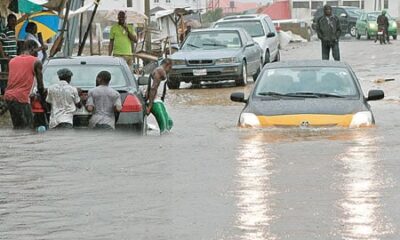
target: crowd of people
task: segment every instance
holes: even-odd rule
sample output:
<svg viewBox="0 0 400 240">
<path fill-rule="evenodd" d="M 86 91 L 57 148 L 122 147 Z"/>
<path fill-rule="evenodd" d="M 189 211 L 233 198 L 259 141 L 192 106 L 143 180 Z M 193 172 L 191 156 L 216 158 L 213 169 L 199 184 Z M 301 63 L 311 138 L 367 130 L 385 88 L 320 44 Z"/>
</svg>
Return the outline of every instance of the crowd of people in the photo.
<svg viewBox="0 0 400 240">
<path fill-rule="evenodd" d="M 112 77 L 109 71 L 101 71 L 96 77 L 96 87 L 90 90 L 87 95 L 82 94 L 81 90 L 72 86 L 73 72 L 67 68 L 62 68 L 57 71 L 59 82 L 45 89 L 42 71 L 47 48 L 37 35 L 37 26 L 31 22 L 26 25 L 26 39 L 18 55 L 15 33 L 16 17 L 10 13 L 8 23 L 0 50 L 1 57 L 10 59 L 7 66 L 8 80 L 3 99 L 6 103 L 9 111 L 14 129 L 29 129 L 34 127 L 34 120 L 31 105 L 31 97 L 38 96 L 45 111 L 50 113 L 48 127 L 52 129 L 73 129 L 73 115 L 78 108 L 84 107 L 87 111 L 92 113 L 88 126 L 95 129 L 115 129 L 115 113 L 121 112 L 122 106 L 120 93 L 109 86 Z M 165 58 L 161 65 L 153 71 L 149 79 L 149 86 L 145 97 L 147 101 L 146 114 L 154 114 L 162 132 L 172 129 L 172 122 L 167 113 L 163 103 L 165 91 L 159 95 L 158 90 L 161 83 L 166 81 L 168 73 L 172 66 L 172 61 Z M 118 23 L 112 27 L 109 54 L 113 56 L 123 58 L 130 67 L 133 59 L 132 48 L 132 43 L 138 41 L 133 27 L 127 25 L 125 12 L 119 12 L 118 17 Z M 50 109 L 45 108 L 49 105 Z"/>
</svg>

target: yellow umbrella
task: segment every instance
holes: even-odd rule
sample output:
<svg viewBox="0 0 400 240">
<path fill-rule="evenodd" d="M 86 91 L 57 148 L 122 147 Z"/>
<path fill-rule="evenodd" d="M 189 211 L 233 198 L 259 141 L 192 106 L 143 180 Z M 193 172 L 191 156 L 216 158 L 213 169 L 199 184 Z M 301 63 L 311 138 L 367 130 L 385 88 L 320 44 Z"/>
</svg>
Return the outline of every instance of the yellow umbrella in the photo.
<svg viewBox="0 0 400 240">
<path fill-rule="evenodd" d="M 59 25 L 59 19 L 58 15 L 51 11 L 44 11 L 36 13 L 29 15 L 25 15 L 19 19 L 15 29 L 16 31 L 16 36 L 18 40 L 24 40 L 26 36 L 26 30 L 25 32 L 26 25 L 30 22 L 34 22 L 37 26 L 37 32 L 42 34 L 43 40 L 46 41 L 57 34 Z"/>
</svg>

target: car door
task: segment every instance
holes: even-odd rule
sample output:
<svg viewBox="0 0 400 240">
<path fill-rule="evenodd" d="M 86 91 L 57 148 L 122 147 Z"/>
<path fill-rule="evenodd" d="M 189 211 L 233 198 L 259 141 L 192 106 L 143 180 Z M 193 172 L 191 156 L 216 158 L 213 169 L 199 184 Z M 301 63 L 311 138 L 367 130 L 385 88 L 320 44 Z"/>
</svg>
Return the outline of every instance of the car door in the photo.
<svg viewBox="0 0 400 240">
<path fill-rule="evenodd" d="M 360 34 L 365 35 L 366 35 L 367 23 L 367 14 L 365 13 L 363 13 L 358 22 L 359 26 L 358 30 Z"/>
<path fill-rule="evenodd" d="M 242 31 L 240 35 L 241 35 L 243 47 L 244 47 L 244 54 L 247 61 L 247 65 L 248 73 L 252 74 L 256 73 L 261 64 L 261 57 L 260 48 L 258 45 L 247 32 L 243 31 Z"/>
<path fill-rule="evenodd" d="M 269 46 L 270 54 L 270 55 L 273 60 L 276 56 L 278 52 L 279 46 L 279 40 L 277 32 L 275 26 L 272 21 L 269 17 L 265 17 L 264 20 L 265 24 L 267 25 L 269 30 L 267 31 L 270 33 L 272 33 L 276 36 L 271 37 L 267 37 L 267 41 Z"/>
<path fill-rule="evenodd" d="M 347 18 L 348 18 L 348 14 L 346 12 L 343 8 L 335 8 L 334 7 L 333 12 L 339 19 L 341 26 L 342 34 L 348 33 L 349 31 L 349 24 Z"/>
</svg>

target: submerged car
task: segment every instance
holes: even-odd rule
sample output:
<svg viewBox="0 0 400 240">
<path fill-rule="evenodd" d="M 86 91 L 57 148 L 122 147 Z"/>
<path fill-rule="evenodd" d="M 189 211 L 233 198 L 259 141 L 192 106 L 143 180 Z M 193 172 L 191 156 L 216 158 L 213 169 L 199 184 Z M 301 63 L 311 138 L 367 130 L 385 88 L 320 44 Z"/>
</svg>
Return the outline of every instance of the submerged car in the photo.
<svg viewBox="0 0 400 240">
<path fill-rule="evenodd" d="M 169 74 L 168 85 L 169 89 L 178 89 L 181 82 L 189 82 L 198 84 L 204 81 L 211 81 L 216 82 L 230 80 L 235 80 L 237 86 L 241 86 L 246 85 L 248 76 L 249 75 L 256 79 L 262 68 L 262 51 L 260 47 L 245 30 L 236 28 L 220 28 L 214 29 L 195 30 L 190 33 L 179 50 L 170 57 L 174 63 L 172 69 Z"/>
<path fill-rule="evenodd" d="M 213 27 L 215 28 L 228 27 L 240 27 L 246 30 L 254 40 L 259 44 L 263 51 L 263 58 L 264 64 L 281 60 L 280 59 L 279 44 L 279 37 L 274 24 L 271 19 L 268 15 L 260 14 L 240 15 L 228 16 L 221 19 L 216 22 Z"/>
<path fill-rule="evenodd" d="M 317 60 L 313 61 L 298 61 L 275 63 L 266 66 L 261 73 L 248 99 L 244 98 L 244 93 L 232 93 L 231 101 L 247 103 L 240 116 L 238 126 L 245 127 L 339 127 L 351 127 L 351 128 L 372 126 L 375 122 L 373 114 L 367 101 L 379 100 L 385 98 L 382 90 L 370 90 L 368 97 L 364 97 L 359 81 L 348 64 L 340 62 Z"/>
<path fill-rule="evenodd" d="M 363 13 L 357 21 L 356 26 L 356 38 L 360 40 L 361 36 L 367 36 L 367 39 L 371 39 L 371 37 L 376 37 L 376 36 L 378 32 L 378 28 L 377 19 L 380 14 L 381 16 L 381 12 L 365 12 L 367 13 Z M 393 37 L 393 39 L 397 39 L 397 24 L 394 18 L 392 17 L 387 13 L 386 16 L 388 17 L 389 21 L 388 35 Z"/>
<path fill-rule="evenodd" d="M 121 95 L 122 105 L 122 109 L 120 113 L 116 114 L 116 128 L 125 128 L 130 129 L 140 134 L 145 134 L 147 127 L 147 118 L 145 112 L 145 103 L 142 95 L 139 90 L 137 82 L 126 63 L 123 59 L 109 56 L 92 56 L 88 57 L 53 58 L 49 60 L 44 64 L 43 77 L 45 88 L 59 82 L 57 71 L 63 68 L 67 68 L 72 71 L 73 75 L 70 85 L 82 89 L 82 94 L 87 96 L 88 91 L 96 86 L 96 77 L 99 72 L 103 71 L 107 71 L 111 73 L 110 87 L 118 91 Z M 88 126 L 91 115 L 83 106 L 74 113 L 73 122 L 74 127 L 86 127 Z M 44 110 L 41 108 L 41 104 L 32 102 L 33 110 L 35 115 L 43 114 Z"/>
</svg>

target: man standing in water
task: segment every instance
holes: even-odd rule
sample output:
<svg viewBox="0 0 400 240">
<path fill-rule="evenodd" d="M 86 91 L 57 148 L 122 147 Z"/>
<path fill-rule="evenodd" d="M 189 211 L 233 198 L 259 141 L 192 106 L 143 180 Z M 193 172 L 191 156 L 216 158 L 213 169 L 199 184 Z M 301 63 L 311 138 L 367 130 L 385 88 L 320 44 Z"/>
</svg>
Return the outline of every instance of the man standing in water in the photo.
<svg viewBox="0 0 400 240">
<path fill-rule="evenodd" d="M 43 96 L 44 88 L 42 74 L 42 63 L 37 57 L 37 52 L 38 46 L 36 42 L 32 40 L 27 40 L 24 44 L 24 53 L 12 59 L 9 64 L 9 73 L 8 84 L 5 93 L 4 98 L 6 101 L 11 117 L 14 129 L 24 129 L 33 127 L 33 117 L 30 102 L 30 96 L 35 86 L 35 80 L 36 78 L 37 87 L 40 95 Z"/>
<path fill-rule="evenodd" d="M 119 93 L 115 90 L 108 86 L 111 80 L 111 74 L 107 71 L 101 71 L 97 76 L 96 81 L 97 87 L 89 91 L 87 100 L 86 107 L 89 112 L 94 112 L 90 120 L 89 125 L 91 128 L 102 129 L 115 129 L 115 112 L 120 112 L 122 108 L 121 98 Z"/>
<path fill-rule="evenodd" d="M 328 5 L 324 5 L 324 15 L 320 17 L 317 21 L 316 32 L 317 30 L 318 37 L 321 41 L 322 49 L 322 60 L 329 60 L 330 52 L 332 49 L 332 54 L 335 61 L 340 61 L 339 38 L 341 35 L 341 29 L 340 22 L 339 18 L 332 14 L 332 8 Z"/>
<path fill-rule="evenodd" d="M 120 57 L 124 59 L 127 63 L 130 68 L 133 64 L 133 55 L 132 46 L 133 42 L 137 42 L 137 37 L 134 30 L 133 26 L 128 26 L 126 22 L 126 13 L 121 10 L 118 14 L 118 24 L 113 25 L 110 31 L 109 56 L 113 55 L 116 57 Z"/>
<path fill-rule="evenodd" d="M 150 87 L 147 92 L 147 99 L 148 103 L 146 111 L 147 111 L 148 116 L 151 112 L 155 117 L 159 126 L 161 134 L 172 129 L 173 123 L 169 116 L 167 112 L 163 101 L 165 97 L 166 92 L 166 88 L 167 74 L 171 70 L 172 66 L 172 59 L 164 59 L 161 64 L 161 66 L 157 67 L 152 73 L 150 77 L 150 84 L 149 82 Z M 163 90 L 162 95 L 158 94 L 158 88 L 163 81 Z"/>
</svg>

